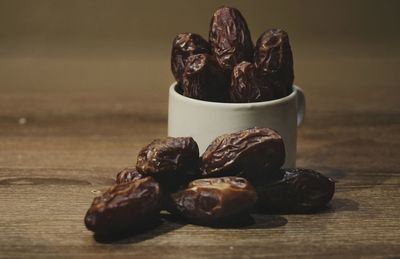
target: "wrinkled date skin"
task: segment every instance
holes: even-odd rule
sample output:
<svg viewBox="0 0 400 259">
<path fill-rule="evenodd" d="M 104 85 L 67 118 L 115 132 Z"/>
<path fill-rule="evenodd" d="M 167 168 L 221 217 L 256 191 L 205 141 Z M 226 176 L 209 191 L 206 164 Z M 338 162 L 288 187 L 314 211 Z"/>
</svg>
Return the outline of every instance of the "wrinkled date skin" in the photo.
<svg viewBox="0 0 400 259">
<path fill-rule="evenodd" d="M 230 94 L 230 98 L 232 102 L 244 103 L 249 102 L 258 102 L 272 100 L 274 97 L 273 90 L 271 86 L 267 84 L 263 84 L 263 80 L 261 80 L 260 76 L 256 73 L 255 66 L 249 62 L 244 61 L 234 67 L 231 80 Z"/>
<path fill-rule="evenodd" d="M 102 236 L 112 234 L 119 234 L 128 231 L 134 231 L 137 229 L 141 229 L 159 216 L 161 205 L 161 199 L 162 195 L 159 185 L 151 176 L 128 183 L 114 185 L 101 196 L 94 199 L 92 204 L 87 212 L 84 220 L 86 227 L 97 235 Z"/>
<path fill-rule="evenodd" d="M 137 160 L 136 169 L 145 176 L 152 176 L 164 186 L 168 190 L 176 189 L 180 185 L 192 180 L 199 175 L 199 150 L 197 144 L 192 137 L 179 137 L 175 138 L 171 137 L 167 137 L 162 139 L 156 139 L 140 150 Z"/>
<path fill-rule="evenodd" d="M 209 177 L 222 176 L 240 176 L 248 179 L 257 178 L 261 175 L 272 174 L 283 165 L 285 158 L 285 152 L 283 140 L 277 132 L 268 128 L 258 128 L 256 127 L 243 130 L 230 134 L 223 135 L 215 139 L 208 147 L 201 158 L 201 168 L 203 176 Z"/>
<path fill-rule="evenodd" d="M 191 182 L 187 188 L 172 195 L 174 206 L 178 214 L 190 222 L 202 225 L 212 225 L 218 223 L 223 223 L 224 220 L 228 220 L 237 217 L 246 213 L 256 204 L 257 196 L 255 189 L 246 179 L 238 177 L 223 177 L 221 178 L 200 179 Z"/>
<path fill-rule="evenodd" d="M 254 53 L 254 63 L 257 69 L 262 76 L 265 84 L 273 88 L 276 99 L 284 97 L 291 93 L 294 79 L 293 61 L 293 57 L 289 41 L 288 33 L 280 29 L 271 29 L 262 34 L 257 41 Z"/>
<path fill-rule="evenodd" d="M 127 167 L 118 173 L 116 177 L 116 183 L 118 184 L 122 183 L 126 183 L 134 181 L 138 179 L 141 179 L 145 177 L 135 169 L 137 168 L 135 167 Z"/>
<path fill-rule="evenodd" d="M 333 197 L 335 189 L 335 182 L 331 179 L 314 170 L 297 168 L 298 169 L 282 169 L 284 172 L 283 178 L 272 183 L 262 186 L 255 186 L 259 197 L 258 202 L 259 209 L 263 211 L 290 213 L 307 213 L 315 211 L 325 206 Z"/>
<path fill-rule="evenodd" d="M 211 45 L 211 49 L 218 62 L 225 71 L 232 71 L 235 65 L 243 61 L 252 61 L 253 53 L 253 44 L 247 24 L 243 16 L 237 9 L 228 7 L 222 7 L 215 11 L 211 22 L 209 34 L 209 40 Z"/>
<path fill-rule="evenodd" d="M 189 56 L 202 53 L 211 54 L 210 43 L 204 39 L 200 35 L 193 33 L 182 33 L 177 35 L 174 39 L 172 44 L 171 63 L 171 69 L 174 76 L 179 85 L 181 85 L 183 80 L 183 75 L 187 60 Z"/>
<path fill-rule="evenodd" d="M 223 102 L 228 101 L 229 76 L 224 73 L 213 56 L 206 54 L 191 55 L 188 59 L 183 77 L 183 95 L 191 98 L 208 101 Z"/>
</svg>

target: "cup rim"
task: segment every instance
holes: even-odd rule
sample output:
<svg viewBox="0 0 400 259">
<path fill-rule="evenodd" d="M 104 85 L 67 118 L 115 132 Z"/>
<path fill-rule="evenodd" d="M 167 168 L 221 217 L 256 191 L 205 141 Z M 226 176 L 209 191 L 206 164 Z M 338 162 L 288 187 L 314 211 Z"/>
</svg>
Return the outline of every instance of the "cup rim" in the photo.
<svg viewBox="0 0 400 259">
<path fill-rule="evenodd" d="M 177 83 L 176 81 L 170 85 L 169 92 L 173 97 L 178 99 L 184 102 L 190 103 L 195 105 L 212 106 L 222 108 L 252 108 L 257 107 L 272 106 L 277 105 L 288 102 L 295 97 L 299 88 L 297 85 L 293 84 L 293 91 L 288 95 L 284 97 L 277 99 L 266 101 L 261 102 L 239 103 L 231 103 L 215 102 L 200 100 L 184 96 L 175 90 Z"/>
</svg>

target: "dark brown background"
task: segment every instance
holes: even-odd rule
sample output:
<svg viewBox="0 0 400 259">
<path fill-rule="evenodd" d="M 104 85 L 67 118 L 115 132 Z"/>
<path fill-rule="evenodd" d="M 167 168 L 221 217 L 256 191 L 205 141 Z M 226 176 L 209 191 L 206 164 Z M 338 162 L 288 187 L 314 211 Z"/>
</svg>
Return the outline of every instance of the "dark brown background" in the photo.
<svg viewBox="0 0 400 259">
<path fill-rule="evenodd" d="M 377 108 L 381 106 L 376 100 L 392 104 L 391 108 L 396 109 L 397 94 L 386 94 L 397 90 L 400 35 L 398 31 L 400 5 L 398 1 L 232 1 L 225 2 L 209 1 L 94 1 L 3 1 L 0 5 L 0 92 L 41 91 L 53 94 L 63 93 L 66 100 L 78 94 L 94 91 L 98 94 L 106 93 L 108 99 L 123 91 L 123 96 L 133 98 L 142 89 L 149 95 L 162 95 L 161 101 L 167 101 L 166 88 L 173 79 L 169 69 L 170 43 L 177 33 L 187 31 L 197 32 L 206 37 L 211 16 L 215 8 L 225 3 L 238 7 L 247 18 L 254 40 L 267 28 L 280 27 L 288 31 L 295 56 L 296 76 L 295 82 L 306 90 L 312 89 L 308 95 L 310 108 L 314 108 L 319 100 L 330 109 L 350 109 Z M 20 113 L 37 113 L 43 108 L 35 105 L 24 108 Z M 332 102 L 334 95 L 347 101 L 340 108 Z M 368 96 L 359 92 L 367 88 L 375 93 Z M 117 98 L 109 101 L 121 103 Z M 315 89 L 318 99 L 313 95 Z M 354 101 L 360 101 L 356 106 Z"/>
<path fill-rule="evenodd" d="M 233 257 L 293 255 L 316 256 L 395 256 L 400 254 L 400 205 L 399 187 L 400 115 L 399 96 L 400 64 L 399 1 L 159 1 L 0 1 L 0 256 L 55 256 L 132 255 L 158 257 L 202 257 L 206 256 Z M 96 243 L 83 224 L 83 216 L 93 197 L 113 182 L 112 178 L 119 169 L 135 163 L 135 157 L 139 149 L 153 139 L 167 135 L 167 88 L 173 80 L 169 69 L 170 43 L 178 32 L 191 31 L 207 36 L 208 26 L 214 9 L 224 3 L 239 8 L 248 21 L 254 40 L 265 30 L 272 27 L 281 27 L 289 33 L 295 60 L 296 83 L 304 89 L 307 100 L 306 123 L 299 129 L 297 165 L 317 169 L 337 180 L 337 191 L 329 209 L 314 215 L 255 215 L 256 225 L 239 229 L 212 229 L 166 222 L 157 229 L 110 245 Z"/>
</svg>

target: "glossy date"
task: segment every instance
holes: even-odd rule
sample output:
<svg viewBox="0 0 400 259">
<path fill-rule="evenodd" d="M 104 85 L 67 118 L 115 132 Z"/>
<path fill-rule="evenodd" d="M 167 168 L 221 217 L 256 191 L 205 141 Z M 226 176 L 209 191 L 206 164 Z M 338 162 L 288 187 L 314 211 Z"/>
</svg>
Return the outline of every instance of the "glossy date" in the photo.
<svg viewBox="0 0 400 259">
<path fill-rule="evenodd" d="M 258 102 L 271 100 L 274 96 L 272 87 L 269 85 L 264 83 L 261 77 L 257 73 L 253 64 L 247 61 L 243 61 L 234 67 L 232 74 L 231 80 L 230 93 L 230 100 L 233 102 L 243 103 L 248 102 Z"/>
<path fill-rule="evenodd" d="M 122 183 L 126 183 L 134 181 L 138 179 L 141 179 L 145 177 L 135 169 L 137 168 L 135 167 L 128 167 L 126 168 L 125 168 L 117 174 L 116 179 L 116 183 L 118 184 Z"/>
<path fill-rule="evenodd" d="M 167 137 L 162 139 L 156 139 L 140 150 L 137 160 L 136 169 L 145 176 L 152 176 L 163 185 L 166 189 L 174 189 L 188 181 L 191 180 L 199 174 L 198 165 L 199 167 L 199 151 L 197 143 L 190 137 L 179 137 L 175 138 L 171 137 Z"/>
<path fill-rule="evenodd" d="M 257 199 L 257 195 L 254 188 L 246 179 L 238 177 L 223 177 L 219 178 L 201 179 L 191 182 L 187 188 L 172 195 L 174 206 L 178 214 L 190 222 L 202 225 L 210 225 L 234 218 L 248 212 L 255 204 Z"/>
<path fill-rule="evenodd" d="M 229 76 L 225 73 L 222 70 L 213 56 L 206 54 L 198 54 L 198 55 L 189 56 L 183 77 L 183 81 L 182 85 L 183 89 L 183 95 L 189 97 L 196 99 L 208 101 L 223 102 L 228 100 Z"/>
<path fill-rule="evenodd" d="M 281 98 L 291 93 L 294 78 L 293 61 L 293 57 L 289 41 L 288 33 L 280 29 L 272 29 L 267 31 L 266 31 L 261 35 L 257 41 L 254 53 L 254 63 L 260 75 L 262 75 L 264 84 L 273 88 L 275 98 Z"/>
<path fill-rule="evenodd" d="M 132 182 L 114 185 L 99 197 L 94 198 L 93 202 L 86 214 L 84 221 L 87 228 L 100 236 L 112 234 L 118 234 L 129 231 L 135 231 L 135 229 L 141 229 L 158 217 L 160 212 L 162 195 L 159 184 L 151 177 L 147 177 Z"/>
<path fill-rule="evenodd" d="M 282 166 L 285 160 L 285 152 L 283 140 L 277 132 L 268 128 L 258 128 L 256 127 L 243 130 L 233 133 L 220 136 L 211 143 L 201 157 L 201 169 L 203 176 L 241 176 L 247 179 L 251 179 L 260 175 L 271 174 Z"/>
<path fill-rule="evenodd" d="M 235 65 L 243 61 L 251 61 L 253 54 L 253 44 L 248 26 L 243 16 L 237 9 L 228 7 L 223 7 L 216 10 L 212 18 L 209 34 L 209 40 L 211 45 L 211 49 L 218 62 L 224 70 L 231 71 Z"/>
<path fill-rule="evenodd" d="M 187 60 L 189 56 L 202 53 L 211 54 L 210 43 L 204 39 L 200 35 L 193 33 L 179 33 L 174 39 L 172 44 L 171 59 L 171 69 L 174 76 L 179 86 L 183 80 L 183 75 Z"/>
<path fill-rule="evenodd" d="M 272 212 L 295 213 L 306 213 L 315 211 L 326 205 L 333 197 L 335 189 L 335 183 L 331 178 L 327 177 L 316 171 L 308 169 L 297 168 L 295 169 L 283 169 L 283 178 L 265 185 L 255 185 L 258 195 L 258 206 L 260 210 Z"/>
</svg>

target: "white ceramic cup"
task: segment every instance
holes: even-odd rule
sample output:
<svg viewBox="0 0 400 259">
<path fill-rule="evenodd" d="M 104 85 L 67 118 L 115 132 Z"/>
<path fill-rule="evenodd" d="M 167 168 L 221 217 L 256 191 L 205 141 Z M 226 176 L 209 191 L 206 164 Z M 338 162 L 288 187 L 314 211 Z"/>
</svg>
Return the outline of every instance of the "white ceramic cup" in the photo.
<svg viewBox="0 0 400 259">
<path fill-rule="evenodd" d="M 201 155 L 215 138 L 223 134 L 235 132 L 244 129 L 252 127 L 267 127 L 277 130 L 281 135 L 284 141 L 286 154 L 285 163 L 283 167 L 288 168 L 296 167 L 297 128 L 303 121 L 305 114 L 305 99 L 302 89 L 294 85 L 291 95 L 278 99 L 269 101 L 252 103 L 223 103 L 203 101 L 186 97 L 178 93 L 175 88 L 177 83 L 173 83 L 170 87 L 169 92 L 168 127 L 168 135 L 173 137 L 184 136 L 191 136 L 198 143 Z"/>
</svg>

